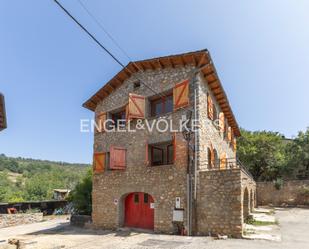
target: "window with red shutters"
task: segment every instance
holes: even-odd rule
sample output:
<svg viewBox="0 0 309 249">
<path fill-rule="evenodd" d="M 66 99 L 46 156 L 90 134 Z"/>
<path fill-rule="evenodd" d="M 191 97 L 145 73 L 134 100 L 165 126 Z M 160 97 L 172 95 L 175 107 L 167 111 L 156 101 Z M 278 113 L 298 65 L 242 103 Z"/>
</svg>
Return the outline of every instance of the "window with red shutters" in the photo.
<svg viewBox="0 0 309 249">
<path fill-rule="evenodd" d="M 109 165 L 110 169 L 115 170 L 124 170 L 126 167 L 126 149 L 121 147 L 112 146 L 110 149 L 110 163 Z"/>
</svg>

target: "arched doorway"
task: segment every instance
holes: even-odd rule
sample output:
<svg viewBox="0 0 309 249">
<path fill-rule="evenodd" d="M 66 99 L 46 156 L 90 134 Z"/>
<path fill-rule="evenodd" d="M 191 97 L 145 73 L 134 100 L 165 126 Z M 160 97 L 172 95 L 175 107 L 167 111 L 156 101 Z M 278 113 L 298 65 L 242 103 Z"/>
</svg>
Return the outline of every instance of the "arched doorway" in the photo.
<svg viewBox="0 0 309 249">
<path fill-rule="evenodd" d="M 249 189 L 245 188 L 243 198 L 243 219 L 246 220 L 248 218 L 249 214 L 249 195 L 248 190 Z"/>
<path fill-rule="evenodd" d="M 152 205 L 150 204 L 154 203 L 154 200 L 152 196 L 146 193 L 140 192 L 135 192 L 127 195 L 124 201 L 125 210 L 124 215 L 124 225 L 127 227 L 138 228 L 149 229 L 153 230 L 154 228 L 154 210 Z"/>
</svg>

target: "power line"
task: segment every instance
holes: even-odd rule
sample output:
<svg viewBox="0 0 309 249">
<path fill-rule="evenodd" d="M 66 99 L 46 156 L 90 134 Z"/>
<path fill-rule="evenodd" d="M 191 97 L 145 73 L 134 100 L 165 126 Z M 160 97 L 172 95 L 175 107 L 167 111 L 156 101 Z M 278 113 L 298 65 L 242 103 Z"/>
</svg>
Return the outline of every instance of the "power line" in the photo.
<svg viewBox="0 0 309 249">
<path fill-rule="evenodd" d="M 91 12 L 81 0 L 78 0 L 79 3 L 82 7 L 88 14 L 96 23 L 99 27 L 111 40 L 118 48 L 129 60 L 129 61 L 133 61 L 132 59 L 120 45 L 116 40 L 99 21 Z"/>
<path fill-rule="evenodd" d="M 124 68 L 125 66 L 106 48 L 86 29 L 83 25 L 72 16 L 70 12 L 63 7 L 57 0 L 54 0 L 54 1 L 69 17 L 83 30 L 95 41 L 98 45 L 114 59 L 120 66 Z"/>
<path fill-rule="evenodd" d="M 130 69 L 126 68 L 124 64 L 119 60 L 105 47 L 84 27 L 80 22 L 76 20 L 70 12 L 66 9 L 56 0 L 53 1 L 70 17 L 83 31 L 85 31 L 102 49 L 106 52 L 124 69 L 128 71 L 132 74 L 133 74 Z M 162 98 L 166 96 L 161 93 L 158 93 L 145 83 L 139 79 L 142 84 L 150 90 L 157 95 L 160 95 Z"/>
</svg>

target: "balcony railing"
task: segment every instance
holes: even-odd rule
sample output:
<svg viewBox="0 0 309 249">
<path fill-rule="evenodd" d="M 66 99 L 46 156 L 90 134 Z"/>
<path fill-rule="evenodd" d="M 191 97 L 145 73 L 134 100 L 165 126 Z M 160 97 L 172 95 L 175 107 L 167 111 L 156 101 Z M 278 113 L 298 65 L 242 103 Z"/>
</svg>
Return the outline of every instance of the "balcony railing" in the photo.
<svg viewBox="0 0 309 249">
<path fill-rule="evenodd" d="M 207 162 L 206 165 L 207 170 L 219 170 L 236 169 L 242 169 L 247 175 L 253 179 L 253 177 L 252 175 L 242 162 L 239 159 L 235 158 L 228 158 L 224 160 L 216 160 L 212 162 L 214 163 Z"/>
</svg>

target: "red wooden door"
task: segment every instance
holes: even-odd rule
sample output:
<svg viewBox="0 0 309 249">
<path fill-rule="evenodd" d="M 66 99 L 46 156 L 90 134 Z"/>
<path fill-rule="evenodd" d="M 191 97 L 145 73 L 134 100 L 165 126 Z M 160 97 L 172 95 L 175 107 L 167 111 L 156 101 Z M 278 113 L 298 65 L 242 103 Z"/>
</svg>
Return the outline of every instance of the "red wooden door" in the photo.
<svg viewBox="0 0 309 249">
<path fill-rule="evenodd" d="M 140 192 L 136 192 L 134 193 L 130 193 L 125 199 L 125 226 L 130 227 L 148 229 L 154 229 L 154 210 L 155 209 L 151 208 L 151 203 L 153 203 L 154 202 L 152 196 L 146 193 Z"/>
</svg>

